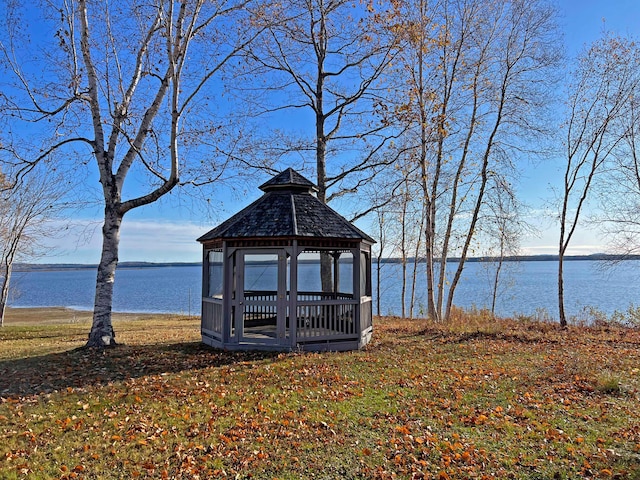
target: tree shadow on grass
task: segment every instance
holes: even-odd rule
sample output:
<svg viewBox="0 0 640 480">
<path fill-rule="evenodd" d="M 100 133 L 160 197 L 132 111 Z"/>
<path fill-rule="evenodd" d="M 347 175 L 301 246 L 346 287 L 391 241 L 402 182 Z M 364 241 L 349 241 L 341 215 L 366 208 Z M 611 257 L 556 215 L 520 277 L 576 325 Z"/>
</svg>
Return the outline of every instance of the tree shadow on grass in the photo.
<svg viewBox="0 0 640 480">
<path fill-rule="evenodd" d="M 43 394 L 73 388 L 82 388 L 94 385 L 103 385 L 128 379 L 167 373 L 177 373 L 185 371 L 243 363 L 253 363 L 278 357 L 279 353 L 264 351 L 230 352 L 212 348 L 198 342 L 135 346 L 121 345 L 115 348 L 101 350 L 81 348 L 59 353 L 21 359 L 0 361 L 0 397 L 14 397 Z"/>
</svg>

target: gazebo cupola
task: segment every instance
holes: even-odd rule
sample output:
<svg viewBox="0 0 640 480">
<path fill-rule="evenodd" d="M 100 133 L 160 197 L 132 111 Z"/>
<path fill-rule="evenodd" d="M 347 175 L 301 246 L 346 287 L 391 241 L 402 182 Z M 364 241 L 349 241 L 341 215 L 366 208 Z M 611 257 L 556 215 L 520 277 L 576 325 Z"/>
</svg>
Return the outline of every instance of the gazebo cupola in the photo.
<svg viewBox="0 0 640 480">
<path fill-rule="evenodd" d="M 360 348 L 369 342 L 372 332 L 371 285 L 371 246 L 375 241 L 315 197 L 317 186 L 292 169 L 287 169 L 260 186 L 263 196 L 197 240 L 203 245 L 203 289 L 201 330 L 203 342 L 215 347 L 230 349 L 261 349 L 348 350 Z"/>
</svg>

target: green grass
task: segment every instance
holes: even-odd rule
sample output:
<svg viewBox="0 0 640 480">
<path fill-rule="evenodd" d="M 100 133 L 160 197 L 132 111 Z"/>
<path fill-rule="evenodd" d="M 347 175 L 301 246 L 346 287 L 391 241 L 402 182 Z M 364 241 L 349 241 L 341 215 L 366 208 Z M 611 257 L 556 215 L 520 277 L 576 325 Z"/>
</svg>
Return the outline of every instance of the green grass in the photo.
<svg viewBox="0 0 640 480">
<path fill-rule="evenodd" d="M 364 351 L 314 354 L 245 352 L 235 353 L 213 350 L 199 343 L 199 324 L 193 319 L 160 317 L 114 323 L 121 346 L 101 352 L 81 349 L 89 329 L 89 323 L 7 326 L 0 331 L 0 478 L 243 478 L 288 479 L 311 478 L 640 478 L 640 331 L 627 329 L 572 327 L 564 332 L 548 324 L 499 320 L 458 312 L 449 326 L 387 318 L 376 320 L 374 340 Z"/>
</svg>

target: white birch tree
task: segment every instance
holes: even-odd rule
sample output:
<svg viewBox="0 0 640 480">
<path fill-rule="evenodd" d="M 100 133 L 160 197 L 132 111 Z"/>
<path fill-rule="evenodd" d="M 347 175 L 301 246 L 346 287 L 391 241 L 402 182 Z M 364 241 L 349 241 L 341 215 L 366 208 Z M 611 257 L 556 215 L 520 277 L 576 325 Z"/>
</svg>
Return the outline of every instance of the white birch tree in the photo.
<svg viewBox="0 0 640 480">
<path fill-rule="evenodd" d="M 559 213 L 559 240 L 558 251 L 559 257 L 557 283 L 558 290 L 559 323 L 564 328 L 567 324 L 564 301 L 564 258 L 573 237 L 597 176 L 625 138 L 626 131 L 619 126 L 628 115 L 633 115 L 632 103 L 640 85 L 640 53 L 633 42 L 628 39 L 608 35 L 593 43 L 578 59 L 567 91 L 567 106 L 564 133 L 564 168 Z"/>
<path fill-rule="evenodd" d="M 102 234 L 103 245 L 97 272 L 93 322 L 87 346 L 102 347 L 116 345 L 111 318 L 112 302 L 122 220 L 132 210 L 153 203 L 171 191 L 176 185 L 190 181 L 189 172 L 201 165 L 207 168 L 203 182 L 211 178 L 211 167 L 205 153 L 197 150 L 198 137 L 208 135 L 216 138 L 220 112 L 215 110 L 218 100 L 215 82 L 224 66 L 259 33 L 248 20 L 250 8 L 260 9 L 249 0 L 164 0 L 108 2 L 91 2 L 87 0 L 57 0 L 40 4 L 5 2 L 0 53 L 10 88 L 4 89 L 0 98 L 0 108 L 6 119 L 2 142 L 3 161 L 10 163 L 23 175 L 40 162 L 50 160 L 70 178 L 88 169 L 98 180 L 104 215 Z M 197 162 L 185 154 L 187 146 Z"/>
</svg>

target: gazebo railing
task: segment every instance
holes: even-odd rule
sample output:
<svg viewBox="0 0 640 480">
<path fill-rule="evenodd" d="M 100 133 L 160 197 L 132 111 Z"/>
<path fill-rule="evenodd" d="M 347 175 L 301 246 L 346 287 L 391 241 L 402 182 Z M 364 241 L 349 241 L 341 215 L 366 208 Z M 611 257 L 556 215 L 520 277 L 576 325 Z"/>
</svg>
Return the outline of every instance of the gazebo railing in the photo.
<svg viewBox="0 0 640 480">
<path fill-rule="evenodd" d="M 252 290 L 245 290 L 244 293 L 244 301 L 258 301 L 273 302 L 277 301 L 277 291 Z"/>
<path fill-rule="evenodd" d="M 298 303 L 297 310 L 297 339 L 300 341 L 318 341 L 326 339 L 344 339 L 357 337 L 356 326 L 354 320 L 354 314 L 357 303 L 352 300 L 339 302 L 333 301 L 323 304 L 312 304 Z"/>
<path fill-rule="evenodd" d="M 362 297 L 360 304 L 360 312 L 361 330 L 364 331 L 372 327 L 372 297 Z"/>
<path fill-rule="evenodd" d="M 316 292 L 306 291 L 304 292 L 298 292 L 297 298 L 298 302 L 307 302 L 340 300 L 353 300 L 353 295 L 348 293 L 332 292 Z M 250 290 L 252 291 L 244 291 L 244 297 L 245 301 L 271 301 L 275 302 L 277 299 L 277 291 Z M 289 292 L 287 292 L 287 301 L 289 298 Z"/>
<path fill-rule="evenodd" d="M 357 338 L 358 334 L 356 327 L 355 314 L 357 303 L 352 294 L 336 292 L 299 292 L 298 296 L 296 316 L 297 320 L 297 341 L 315 341 Z"/>
<path fill-rule="evenodd" d="M 296 335 L 298 341 L 307 342 L 358 338 L 359 333 L 356 327 L 355 316 L 356 306 L 360 303 L 360 321 L 364 322 L 359 328 L 364 331 L 371 326 L 370 319 L 371 301 L 370 297 L 363 297 L 360 302 L 348 293 L 320 292 L 298 292 L 295 315 Z M 245 301 L 245 319 L 246 325 L 260 325 L 265 322 L 272 322 L 276 314 L 277 291 L 246 291 L 244 295 Z M 217 298 L 205 297 L 202 303 L 202 331 L 208 335 L 220 339 L 222 335 L 223 317 L 223 298 Z M 290 328 L 291 319 L 287 318 L 287 328 Z"/>
<path fill-rule="evenodd" d="M 201 328 L 203 332 L 220 339 L 222 335 L 223 315 L 223 299 L 220 297 L 206 297 L 202 299 L 202 323 Z"/>
<path fill-rule="evenodd" d="M 318 292 L 304 291 L 302 292 L 298 292 L 298 297 L 297 295 L 298 302 L 315 301 L 338 300 L 350 300 L 354 298 L 352 294 L 336 292 Z"/>
<path fill-rule="evenodd" d="M 245 327 L 258 327 L 268 325 L 275 325 L 278 311 L 277 306 L 278 294 L 274 291 L 250 290 L 252 291 L 244 291 L 243 321 Z"/>
<path fill-rule="evenodd" d="M 327 339 L 352 339 L 358 337 L 355 321 L 355 311 L 359 301 L 354 299 L 352 294 L 336 292 L 315 292 L 306 291 L 298 292 L 296 313 L 295 317 L 297 337 L 298 341 L 321 341 Z M 278 297 L 277 292 L 273 291 L 244 291 L 244 299 L 245 321 L 258 324 L 262 321 L 267 321 L 275 316 L 275 303 Z M 292 319 L 287 318 L 287 327 Z M 287 302 L 290 297 L 287 293 Z"/>
</svg>

